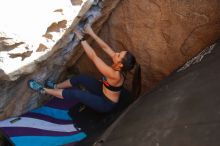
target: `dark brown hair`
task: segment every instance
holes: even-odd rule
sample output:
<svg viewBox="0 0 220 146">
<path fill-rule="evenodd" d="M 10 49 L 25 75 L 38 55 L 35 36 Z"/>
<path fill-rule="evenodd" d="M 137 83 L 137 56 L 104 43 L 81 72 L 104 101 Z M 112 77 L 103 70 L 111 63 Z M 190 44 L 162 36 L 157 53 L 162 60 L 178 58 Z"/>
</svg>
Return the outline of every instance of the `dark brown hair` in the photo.
<svg viewBox="0 0 220 146">
<path fill-rule="evenodd" d="M 141 88 L 141 68 L 140 66 L 136 61 L 135 57 L 129 52 L 127 52 L 122 60 L 123 68 L 122 66 L 121 71 L 122 71 L 124 75 L 125 74 L 129 71 L 133 69 L 135 66 L 134 77 L 133 75 L 132 86 L 132 95 L 134 99 L 138 98 L 139 94 L 140 96 Z"/>
</svg>

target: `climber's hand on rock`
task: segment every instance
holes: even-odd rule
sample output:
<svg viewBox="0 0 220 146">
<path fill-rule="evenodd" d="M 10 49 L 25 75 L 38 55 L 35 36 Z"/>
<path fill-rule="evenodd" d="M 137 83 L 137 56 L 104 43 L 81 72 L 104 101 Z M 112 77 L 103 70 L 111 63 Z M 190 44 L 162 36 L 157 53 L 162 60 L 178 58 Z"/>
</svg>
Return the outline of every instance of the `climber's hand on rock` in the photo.
<svg viewBox="0 0 220 146">
<path fill-rule="evenodd" d="M 93 32 L 92 27 L 91 29 L 91 25 L 86 24 L 84 27 L 84 32 L 88 34 L 92 34 Z"/>
<path fill-rule="evenodd" d="M 76 30 L 74 30 L 74 34 L 75 33 L 78 40 L 82 39 L 83 37 L 82 33 L 80 31 Z"/>
</svg>

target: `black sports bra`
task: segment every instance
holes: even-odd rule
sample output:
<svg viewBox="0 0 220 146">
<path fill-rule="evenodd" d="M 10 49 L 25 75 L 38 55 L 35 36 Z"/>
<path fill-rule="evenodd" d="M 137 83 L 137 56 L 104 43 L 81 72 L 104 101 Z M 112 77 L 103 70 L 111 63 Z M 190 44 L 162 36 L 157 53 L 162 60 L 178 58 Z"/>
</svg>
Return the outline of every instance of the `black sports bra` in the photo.
<svg viewBox="0 0 220 146">
<path fill-rule="evenodd" d="M 121 86 L 117 87 L 113 86 L 108 83 L 107 78 L 103 76 L 102 81 L 105 87 L 108 89 L 112 91 L 117 92 L 121 91 L 122 87 L 123 87 L 123 83 Z"/>
</svg>

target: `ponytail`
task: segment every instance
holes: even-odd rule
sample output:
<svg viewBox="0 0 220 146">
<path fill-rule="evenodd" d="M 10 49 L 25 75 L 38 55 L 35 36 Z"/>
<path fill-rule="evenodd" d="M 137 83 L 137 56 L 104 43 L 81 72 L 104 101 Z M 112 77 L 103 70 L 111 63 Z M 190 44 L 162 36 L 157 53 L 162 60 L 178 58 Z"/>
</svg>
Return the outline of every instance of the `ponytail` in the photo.
<svg viewBox="0 0 220 146">
<path fill-rule="evenodd" d="M 141 90 L 141 68 L 140 66 L 136 61 L 135 57 L 129 52 L 128 51 L 122 60 L 123 68 L 122 66 L 121 71 L 125 78 L 127 72 L 133 70 L 131 69 L 135 68 L 134 73 L 133 79 L 132 82 L 132 93 L 131 91 L 133 99 L 134 100 L 136 100 L 140 94 Z"/>
<path fill-rule="evenodd" d="M 141 69 L 140 65 L 136 63 L 135 68 L 134 74 L 132 82 L 132 96 L 135 101 L 139 96 L 141 92 Z"/>
</svg>

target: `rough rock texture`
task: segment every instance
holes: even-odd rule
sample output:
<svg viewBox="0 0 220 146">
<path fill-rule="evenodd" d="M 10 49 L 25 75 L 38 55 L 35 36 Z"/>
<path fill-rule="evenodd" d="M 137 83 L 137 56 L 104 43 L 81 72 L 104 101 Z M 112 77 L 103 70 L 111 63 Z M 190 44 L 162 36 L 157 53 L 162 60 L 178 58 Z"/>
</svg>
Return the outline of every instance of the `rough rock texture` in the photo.
<svg viewBox="0 0 220 146">
<path fill-rule="evenodd" d="M 146 94 L 130 107 L 120 119 L 107 130 L 98 140 L 103 142 L 95 146 L 173 146 L 220 146 L 220 141 L 219 137 L 220 133 L 220 125 L 218 124 L 220 119 L 219 113 L 220 109 L 220 97 L 219 99 L 220 92 L 219 88 L 220 76 L 220 68 L 218 67 L 220 63 L 220 42 L 218 41 L 215 46 L 212 46 L 213 50 L 211 54 L 207 55 L 199 64 L 195 64 L 186 70 L 179 73 L 174 72 L 172 75 L 161 82 L 159 87 L 153 90 L 150 94 Z"/>
<path fill-rule="evenodd" d="M 179 0 L 162 1 L 156 0 L 119 0 L 109 1 L 99 1 L 105 3 L 100 3 L 94 0 L 94 10 L 102 8 L 102 16 L 92 25 L 96 32 L 100 31 L 100 36 L 117 51 L 127 49 L 135 55 L 142 67 L 143 91 L 148 91 L 161 80 L 194 56 L 217 40 L 220 36 L 220 18 L 218 10 L 220 6 L 219 0 L 212 0 L 208 1 L 202 0 L 196 0 L 192 1 L 186 0 L 181 1 Z M 55 80 L 66 78 L 66 73 L 70 67 L 74 67 L 83 73 L 87 72 L 98 76 L 99 75 L 93 64 L 88 59 L 80 47 L 75 47 L 78 43 L 71 32 L 79 21 L 75 19 L 71 25 L 64 34 L 61 41 L 56 42 L 56 49 L 48 56 L 43 56 L 43 60 L 37 61 L 35 69 L 28 72 L 28 68 L 21 74 L 16 72 L 14 77 L 18 80 L 4 81 L 11 79 L 6 76 L 1 77 L 5 80 L 0 80 L 0 119 L 10 116 L 18 115 L 39 105 L 46 97 L 30 91 L 27 87 L 27 80 L 33 78 L 41 82 L 48 78 Z M 30 50 L 9 54 L 10 58 L 14 58 L 25 61 L 30 56 L 34 53 L 48 50 L 48 46 L 43 43 L 39 43 L 39 47 L 35 50 Z M 109 63 L 111 63 L 108 57 L 100 49 L 96 49 L 99 55 Z M 48 28 L 46 32 L 56 29 L 59 24 L 64 28 L 64 21 L 53 24 L 51 29 Z M 13 47 L 19 45 L 25 45 L 20 41 L 14 43 Z M 49 39 L 53 37 L 49 34 L 44 36 Z M 126 84 L 130 86 L 130 80 L 127 80 Z M 1 75 L 5 74 L 3 70 L 0 70 Z M 92 13 L 88 12 L 85 16 L 88 16 Z M 0 63 L 5 60 L 0 58 Z M 0 41 L 5 40 L 4 36 Z M 96 44 L 93 48 L 98 48 Z M 18 74 L 20 78 L 16 78 Z M 129 74 L 129 79 L 132 74 Z M 110 13 L 111 15 L 109 20 Z"/>
<path fill-rule="evenodd" d="M 41 60 L 36 60 L 30 64 L 30 71 L 28 71 L 28 68 L 23 68 L 25 72 L 21 69 L 13 74 L 11 74 L 13 78 L 9 78 L 8 74 L 4 73 L 4 70 L 0 70 L 1 77 L 0 84 L 0 119 L 2 119 L 11 116 L 15 116 L 25 112 L 36 107 L 40 105 L 44 102 L 50 98 L 48 97 L 42 96 L 37 93 L 30 90 L 27 86 L 27 81 L 30 79 L 34 79 L 42 83 L 49 78 L 56 81 L 66 79 L 67 77 L 66 75 L 68 71 L 67 65 L 71 58 L 71 63 L 74 63 L 80 57 L 83 52 L 82 49 L 76 47 L 79 42 L 76 38 L 72 32 L 73 29 L 80 29 L 84 24 L 84 20 L 89 17 L 89 23 L 94 23 L 100 15 L 101 8 L 105 9 L 105 13 L 99 18 L 103 21 L 100 21 L 96 24 L 98 29 L 102 28 L 103 23 L 108 19 L 109 15 L 113 9 L 117 6 L 118 1 L 114 2 L 108 3 L 108 5 L 103 5 L 103 1 L 94 0 L 81 1 L 82 8 L 75 19 L 73 20 L 71 25 L 66 30 L 61 39 L 57 42 L 55 42 L 55 46 L 53 47 L 52 51 L 47 52 L 45 55 L 41 56 Z M 23 56 L 27 56 L 32 55 L 31 52 L 24 53 L 18 51 L 18 53 L 10 56 L 19 60 L 22 61 L 22 57 L 26 60 Z M 42 51 L 48 50 L 46 44 L 39 44 L 39 48 L 32 51 L 35 53 Z M 52 27 L 48 28 L 47 31 L 56 30 L 58 22 L 53 24 Z M 49 38 L 51 38 L 51 35 L 45 35 Z M 72 1 L 75 6 L 76 1 Z M 63 27 L 63 22 L 59 24 Z M 80 21 L 79 25 L 76 24 Z M 16 67 L 16 62 L 14 64 Z"/>
<path fill-rule="evenodd" d="M 1 71 L 0 76 L 0 80 L 14 80 L 18 79 L 21 75 L 33 72 L 37 68 L 37 63 L 43 61 L 57 50 L 66 44 L 65 32 L 70 26 L 80 10 L 82 5 L 72 5 L 71 1 L 67 0 L 54 0 L 51 4 L 51 0 L 47 1 L 43 0 L 36 1 L 22 0 L 18 1 L 8 0 L 9 1 L 2 2 L 0 6 L 0 16 L 1 20 L 0 27 L 0 69 Z"/>
<path fill-rule="evenodd" d="M 153 87 L 161 80 L 183 64 L 188 60 L 213 43 L 220 38 L 220 15 L 219 11 L 220 5 L 220 0 L 140 0 L 123 0 L 117 7 L 101 31 L 100 36 L 117 51 L 126 49 L 133 53 L 138 61 L 141 65 L 142 69 L 143 92 L 149 91 L 149 89 Z M 78 63 L 79 70 L 83 72 L 96 73 L 93 68 L 94 67 L 85 55 L 84 55 Z M 100 50 L 96 50 L 102 58 L 108 59 L 105 54 Z"/>
</svg>

